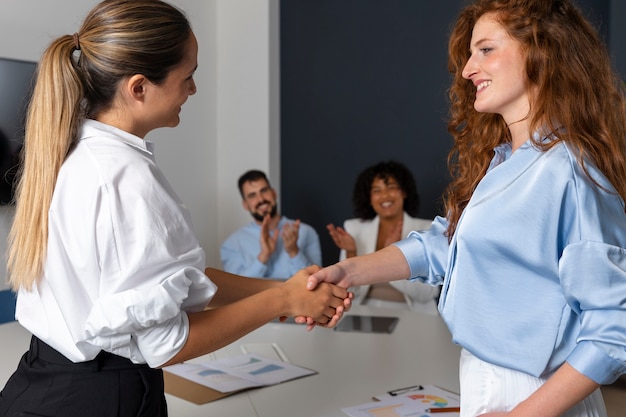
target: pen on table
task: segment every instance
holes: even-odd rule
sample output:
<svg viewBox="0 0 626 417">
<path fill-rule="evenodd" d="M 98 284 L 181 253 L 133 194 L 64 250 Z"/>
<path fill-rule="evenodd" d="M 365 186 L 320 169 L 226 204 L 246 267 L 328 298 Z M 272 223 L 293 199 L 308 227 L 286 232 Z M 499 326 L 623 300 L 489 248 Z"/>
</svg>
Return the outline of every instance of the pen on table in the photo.
<svg viewBox="0 0 626 417">
<path fill-rule="evenodd" d="M 413 385 L 415 386 L 411 386 L 397 389 L 386 392 L 391 396 L 395 396 L 409 392 L 414 391 L 422 390 L 424 388 L 420 385 Z"/>
<path fill-rule="evenodd" d="M 439 413 L 456 412 L 460 412 L 460 407 L 439 407 L 437 408 L 431 408 L 426 410 L 427 412 L 432 413 Z"/>
</svg>

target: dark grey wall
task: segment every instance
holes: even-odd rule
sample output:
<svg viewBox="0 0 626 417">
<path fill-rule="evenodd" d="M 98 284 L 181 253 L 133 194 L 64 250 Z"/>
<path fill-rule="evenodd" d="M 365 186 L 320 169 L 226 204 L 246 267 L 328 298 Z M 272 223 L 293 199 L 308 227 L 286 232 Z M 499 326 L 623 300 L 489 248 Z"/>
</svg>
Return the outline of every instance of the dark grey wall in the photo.
<svg viewBox="0 0 626 417">
<path fill-rule="evenodd" d="M 609 43 L 615 67 L 623 79 L 626 80 L 626 26 L 624 22 L 626 19 L 626 1 L 622 0 L 611 0 L 609 9 L 610 17 Z"/>
<path fill-rule="evenodd" d="M 460 0 L 421 1 L 411 0 L 289 0 L 280 4 L 281 140 L 281 213 L 293 218 L 299 218 L 315 227 L 321 237 L 324 265 L 335 262 L 339 254 L 324 228 L 327 223 L 341 224 L 347 218 L 353 217 L 351 202 L 352 186 L 357 175 L 364 167 L 383 160 L 394 159 L 406 164 L 415 176 L 421 200 L 420 217 L 432 218 L 441 212 L 441 196 L 448 181 L 446 159 L 452 140 L 446 129 L 448 103 L 446 93 L 449 82 L 447 67 L 447 42 L 450 26 L 464 2 Z M 580 7 L 593 14 L 606 38 L 608 33 L 609 0 L 579 0 Z"/>
</svg>

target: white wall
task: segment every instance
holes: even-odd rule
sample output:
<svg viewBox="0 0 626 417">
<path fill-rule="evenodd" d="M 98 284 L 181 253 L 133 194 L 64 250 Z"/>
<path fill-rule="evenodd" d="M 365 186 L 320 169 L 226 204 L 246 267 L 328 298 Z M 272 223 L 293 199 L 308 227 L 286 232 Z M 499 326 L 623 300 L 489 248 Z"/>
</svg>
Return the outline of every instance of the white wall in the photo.
<svg viewBox="0 0 626 417">
<path fill-rule="evenodd" d="M 181 125 L 174 129 L 161 129 L 148 135 L 157 144 L 157 161 L 191 212 L 198 236 L 207 253 L 207 264 L 219 267 L 219 245 L 224 238 L 251 217 L 242 210 L 235 182 L 241 173 L 252 167 L 267 171 L 275 186 L 279 186 L 278 177 L 277 92 L 270 93 L 277 83 L 277 28 L 270 30 L 270 22 L 277 22 L 278 0 L 170 0 L 187 13 L 199 42 L 199 66 L 195 78 L 199 92 L 188 100 L 181 115 Z M 0 19 L 0 56 L 11 58 L 36 61 L 53 38 L 76 32 L 85 15 L 97 0 L 2 0 Z M 0 250 L 4 253 L 12 209 L 3 206 L 0 210 Z M 6 281 L 6 267 L 4 260 L 0 263 L 0 290 Z"/>
<path fill-rule="evenodd" d="M 241 225 L 252 220 L 249 214 L 243 210 L 237 184 L 238 177 L 248 169 L 256 168 L 266 172 L 275 188 L 279 188 L 278 160 L 279 156 L 277 125 L 278 107 L 275 94 L 270 93 L 277 90 L 278 79 L 277 74 L 278 61 L 277 50 L 270 51 L 270 45 L 278 44 L 278 31 L 270 31 L 270 17 L 278 14 L 278 0 L 219 0 L 216 14 L 218 43 L 217 58 L 217 144 L 218 190 L 218 224 L 217 237 L 220 242 Z"/>
</svg>

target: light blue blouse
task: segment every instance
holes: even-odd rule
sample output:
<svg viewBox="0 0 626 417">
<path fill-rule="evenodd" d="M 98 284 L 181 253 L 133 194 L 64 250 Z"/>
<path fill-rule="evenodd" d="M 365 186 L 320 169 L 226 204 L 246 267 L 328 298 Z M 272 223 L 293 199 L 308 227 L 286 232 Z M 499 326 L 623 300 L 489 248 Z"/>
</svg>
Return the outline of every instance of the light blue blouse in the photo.
<svg viewBox="0 0 626 417">
<path fill-rule="evenodd" d="M 428 232 L 414 232 L 396 245 L 403 251 L 411 270 L 411 277 L 433 284 L 443 284 L 439 309 L 452 334 L 454 341 L 482 360 L 537 376 L 548 376 L 566 361 L 580 372 L 599 383 L 609 384 L 626 371 L 626 219 L 624 203 L 604 176 L 590 162 L 585 165 L 590 174 L 602 187 L 597 186 L 584 172 L 573 150 L 561 142 L 544 153 L 528 142 L 513 153 L 509 144 L 499 146 L 487 173 L 477 187 L 458 224 L 457 230 L 450 244 L 443 234 L 447 226 L 446 219 L 437 218 Z"/>
</svg>

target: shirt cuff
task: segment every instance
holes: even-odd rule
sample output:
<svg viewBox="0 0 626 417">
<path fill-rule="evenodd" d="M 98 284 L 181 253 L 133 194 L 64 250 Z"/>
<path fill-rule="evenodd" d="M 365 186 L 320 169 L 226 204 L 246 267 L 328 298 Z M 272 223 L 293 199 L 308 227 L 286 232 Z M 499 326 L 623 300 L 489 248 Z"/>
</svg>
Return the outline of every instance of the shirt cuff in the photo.
<svg viewBox="0 0 626 417">
<path fill-rule="evenodd" d="M 588 341 L 583 341 L 578 343 L 576 347 L 572 352 L 567 359 L 568 363 L 579 372 L 598 383 L 603 385 L 613 383 L 621 375 L 626 372 L 626 365 L 611 357 L 603 350 L 597 347 L 594 342 Z"/>
<path fill-rule="evenodd" d="M 137 334 L 137 346 L 139 351 L 148 365 L 153 368 L 158 367 L 166 363 L 178 353 L 184 347 L 189 335 L 189 320 L 187 314 L 183 312 L 178 316 L 159 326 L 142 331 Z"/>
<path fill-rule="evenodd" d="M 414 279 L 418 277 L 428 277 L 428 261 L 424 247 L 417 240 L 418 232 L 410 232 L 407 238 L 394 243 L 401 251 L 405 257 L 410 269 L 410 279 Z"/>
<path fill-rule="evenodd" d="M 87 337 L 112 335 L 118 333 L 131 333 L 136 330 L 146 328 L 166 321 L 178 315 L 182 309 L 187 309 L 197 311 L 205 308 L 217 290 L 217 286 L 212 282 L 201 272 L 194 268 L 184 268 L 177 273 L 169 277 L 159 284 L 148 287 L 138 288 L 103 296 L 95 302 L 86 321 L 86 333 Z"/>
<path fill-rule="evenodd" d="M 77 342 L 97 346 L 106 351 L 128 357 L 136 363 L 148 362 L 151 366 L 155 364 L 159 365 L 173 356 L 184 345 L 188 332 L 187 316 L 183 311 L 202 311 L 217 291 L 217 286 L 201 271 L 195 268 L 184 268 L 157 285 L 129 290 L 103 296 L 95 302 L 86 321 L 84 339 Z M 136 339 L 139 351 L 133 348 L 132 339 Z"/>
</svg>

